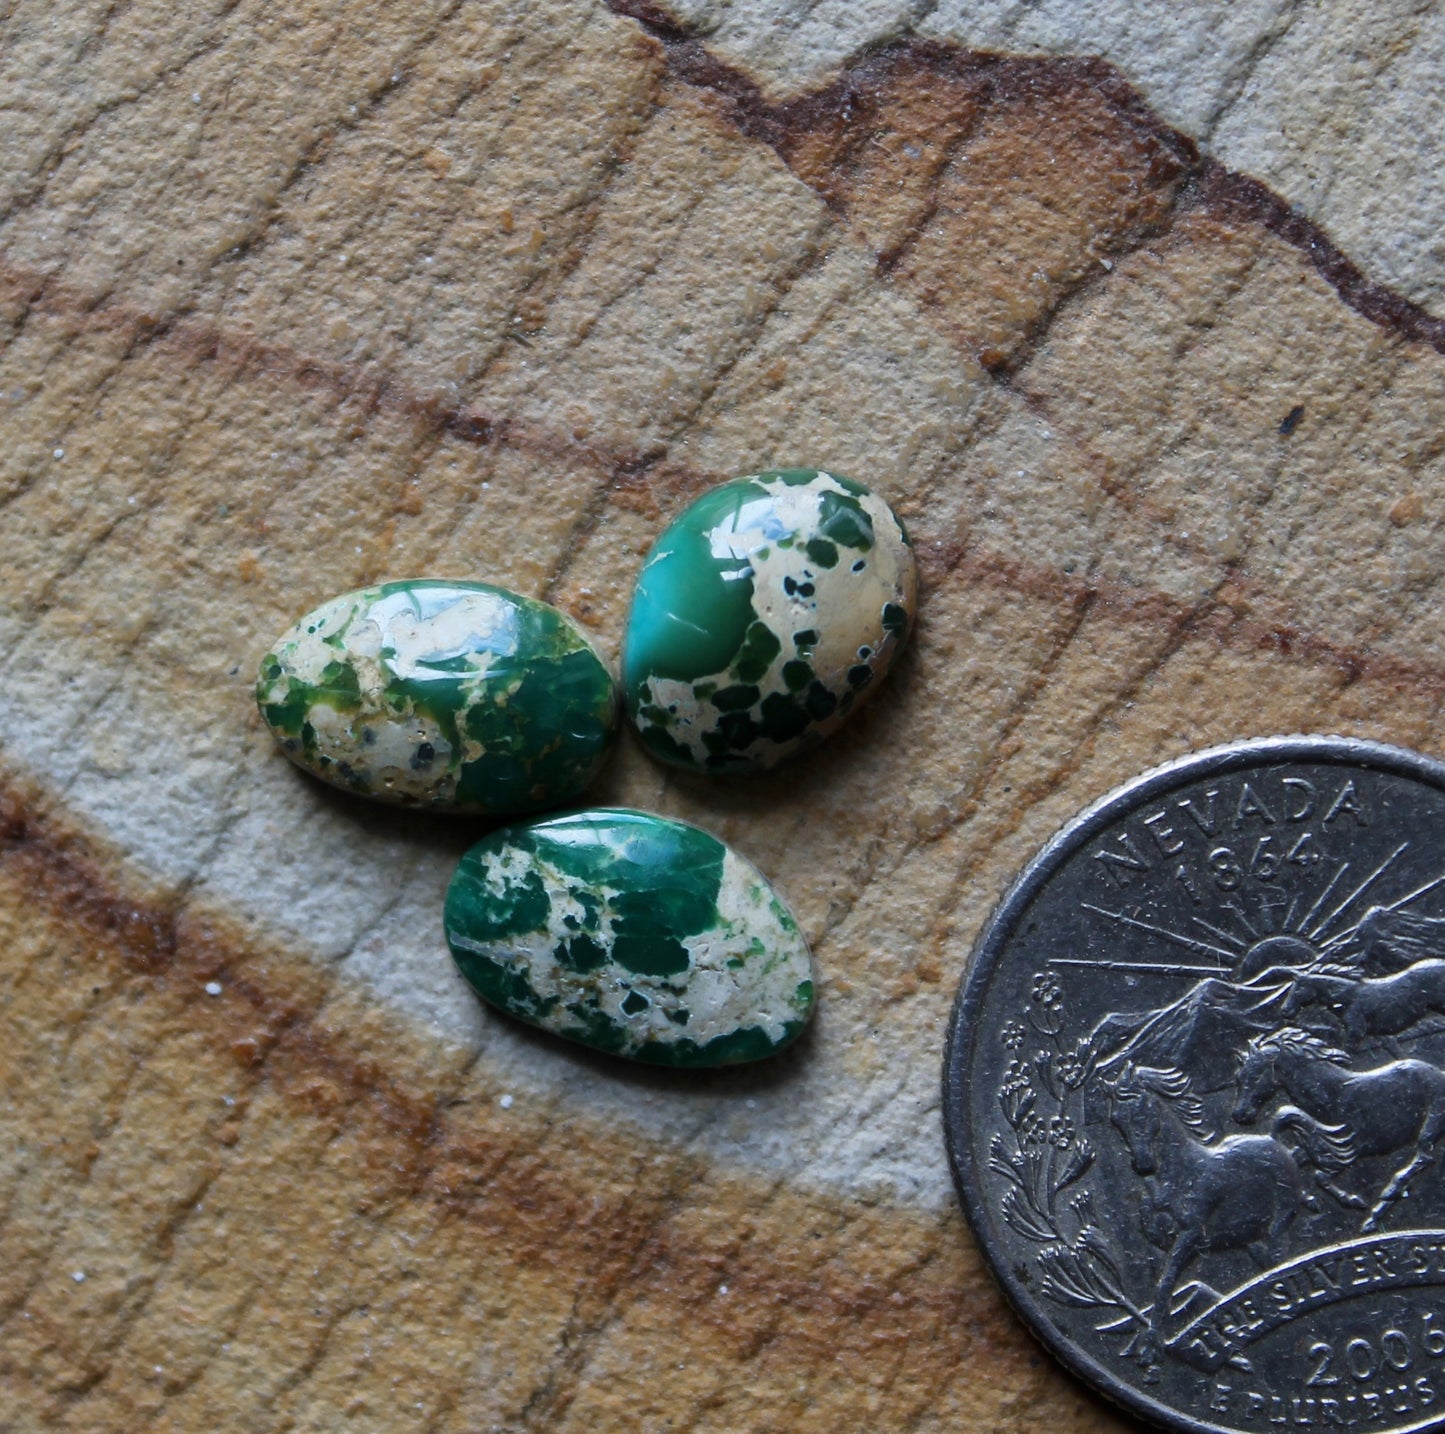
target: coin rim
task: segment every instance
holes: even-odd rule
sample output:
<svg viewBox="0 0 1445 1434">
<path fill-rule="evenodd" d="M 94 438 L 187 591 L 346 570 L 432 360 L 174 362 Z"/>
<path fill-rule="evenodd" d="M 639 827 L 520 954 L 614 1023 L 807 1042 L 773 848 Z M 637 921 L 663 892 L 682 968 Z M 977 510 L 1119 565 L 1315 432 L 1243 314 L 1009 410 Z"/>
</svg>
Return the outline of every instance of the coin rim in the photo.
<svg viewBox="0 0 1445 1434">
<path fill-rule="evenodd" d="M 1445 763 L 1404 748 L 1359 738 L 1325 735 L 1293 735 L 1243 740 L 1191 753 L 1133 777 L 1088 806 L 1054 834 L 1022 870 L 983 926 L 966 966 L 950 1018 L 943 1065 L 942 1112 L 948 1160 L 969 1228 L 996 1282 L 1034 1337 L 1071 1373 L 1128 1411 L 1187 1434 L 1238 1434 L 1236 1429 L 1201 1421 L 1124 1382 L 1064 1335 L 1029 1291 L 1014 1276 L 989 1229 L 992 1217 L 971 1159 L 962 1148 L 968 1144 L 967 1076 L 981 1030 L 982 1009 L 1004 949 L 1031 905 L 1057 871 L 1085 844 L 1124 811 L 1136 809 L 1150 798 L 1206 776 L 1288 761 L 1370 766 L 1376 770 L 1417 779 L 1445 794 Z M 1384 1434 L 1406 1434 L 1438 1427 L 1445 1413 L 1429 1423 L 1398 1427 Z"/>
</svg>

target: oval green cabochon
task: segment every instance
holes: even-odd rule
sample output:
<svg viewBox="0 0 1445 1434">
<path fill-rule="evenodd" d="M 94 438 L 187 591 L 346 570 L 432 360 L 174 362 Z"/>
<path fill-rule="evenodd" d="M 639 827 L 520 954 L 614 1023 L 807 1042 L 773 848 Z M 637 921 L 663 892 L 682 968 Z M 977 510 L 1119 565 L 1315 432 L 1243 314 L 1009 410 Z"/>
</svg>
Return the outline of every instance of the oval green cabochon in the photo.
<svg viewBox="0 0 1445 1434">
<path fill-rule="evenodd" d="M 575 622 L 553 607 L 491 585 L 430 579 L 387 583 L 334 597 L 303 616 L 261 660 L 256 696 L 262 714 L 291 760 L 343 790 L 397 804 L 497 815 L 524 813 L 575 799 L 602 766 L 617 730 L 618 703 L 612 675 Z"/>
<path fill-rule="evenodd" d="M 445 904 L 446 937 L 461 972 L 480 995 L 509 1014 L 568 1039 L 634 1060 L 673 1066 L 718 1066 L 768 1056 L 790 1044 L 802 1030 L 814 1002 L 809 949 L 791 913 L 756 867 L 713 836 L 687 824 L 626 809 L 595 809 L 499 829 L 467 851 L 451 882 Z"/>
<path fill-rule="evenodd" d="M 772 470 L 726 483 L 706 493 L 679 515 L 654 544 L 636 584 L 624 649 L 624 689 L 630 716 L 649 752 L 669 763 L 713 773 L 762 770 L 826 738 L 872 693 L 902 648 L 913 620 L 917 590 L 916 565 L 904 526 L 883 500 L 850 478 L 814 469 Z"/>
</svg>

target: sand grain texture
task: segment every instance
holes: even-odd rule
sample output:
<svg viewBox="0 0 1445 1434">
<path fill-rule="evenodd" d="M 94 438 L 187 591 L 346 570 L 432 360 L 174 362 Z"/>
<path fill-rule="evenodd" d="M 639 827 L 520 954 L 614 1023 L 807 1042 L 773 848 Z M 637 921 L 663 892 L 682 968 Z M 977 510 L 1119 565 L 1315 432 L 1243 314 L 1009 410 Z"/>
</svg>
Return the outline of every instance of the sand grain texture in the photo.
<svg viewBox="0 0 1445 1434">
<path fill-rule="evenodd" d="M 1187 749 L 1252 734 L 1327 729 L 1442 750 L 1445 325 L 1271 191 L 1201 151 L 1104 60 L 986 53 L 899 30 L 790 90 L 650 5 L 462 3 L 175 7 L 18 1 L 0 16 L 0 534 L 0 1385 L 0 1430 L 1092 1431 L 1123 1422 L 1052 1366 L 1002 1306 L 955 1209 L 942 1154 L 937 1089 L 944 1021 L 974 936 L 1015 871 L 1060 822 L 1118 781 Z M 712 785 L 658 769 L 628 742 L 596 796 L 698 821 L 741 849 L 787 892 L 817 953 L 821 1012 L 814 1032 L 770 1068 L 688 1077 L 619 1068 L 482 1013 L 452 971 L 439 927 L 441 891 L 472 829 L 366 809 L 310 783 L 274 751 L 249 697 L 253 665 L 277 631 L 331 593 L 398 575 L 477 577 L 559 603 L 616 653 L 637 562 L 670 514 L 716 479 L 790 462 L 839 467 L 885 492 L 913 530 L 925 577 L 921 626 L 889 689 L 824 750 L 767 782 Z"/>
</svg>

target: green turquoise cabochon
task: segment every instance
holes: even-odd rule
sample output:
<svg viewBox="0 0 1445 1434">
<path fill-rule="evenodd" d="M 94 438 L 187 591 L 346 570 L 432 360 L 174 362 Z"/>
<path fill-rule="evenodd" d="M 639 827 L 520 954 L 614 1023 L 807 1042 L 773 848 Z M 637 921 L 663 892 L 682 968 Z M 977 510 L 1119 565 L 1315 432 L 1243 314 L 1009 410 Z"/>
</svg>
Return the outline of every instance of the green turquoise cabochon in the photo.
<svg viewBox="0 0 1445 1434">
<path fill-rule="evenodd" d="M 637 582 L 625 641 L 623 671 L 627 709 L 645 745 L 655 756 L 675 765 L 713 773 L 763 770 L 827 737 L 875 689 L 906 641 L 914 616 L 917 591 L 916 565 L 905 529 L 886 502 L 850 478 L 814 469 L 773 470 L 725 483 L 703 495 L 675 519 L 653 546 Z"/>
<path fill-rule="evenodd" d="M 634 1060 L 678 1067 L 725 1065 L 770 1056 L 796 1039 L 813 1005 L 812 957 L 793 917 L 759 870 L 716 838 L 684 823 L 625 809 L 594 809 L 502 828 L 470 848 L 452 878 L 445 904 L 446 938 L 462 974 L 483 998 L 515 1017 L 573 1041 Z"/>
<path fill-rule="evenodd" d="M 431 580 L 387 583 L 334 597 L 307 614 L 282 636 L 261 661 L 256 696 L 263 717 L 292 761 L 346 791 L 397 804 L 496 815 L 523 813 L 574 800 L 599 771 L 617 731 L 618 705 L 612 674 L 575 623 L 553 607 L 488 584 Z"/>
</svg>

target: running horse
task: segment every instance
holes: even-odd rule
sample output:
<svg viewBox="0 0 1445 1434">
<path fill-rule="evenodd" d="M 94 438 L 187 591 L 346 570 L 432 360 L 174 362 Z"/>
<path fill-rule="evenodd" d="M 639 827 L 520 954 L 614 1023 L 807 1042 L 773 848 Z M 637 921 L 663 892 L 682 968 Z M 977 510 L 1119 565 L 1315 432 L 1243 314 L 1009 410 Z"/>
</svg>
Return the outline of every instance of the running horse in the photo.
<svg viewBox="0 0 1445 1434">
<path fill-rule="evenodd" d="M 1263 1269 L 1282 1258 L 1284 1238 L 1303 1205 L 1310 1204 L 1294 1155 L 1271 1135 L 1239 1134 L 1213 1140 L 1202 1138 L 1197 1101 L 1188 1095 L 1189 1078 L 1179 1071 L 1126 1065 L 1116 1080 L 1104 1082 L 1111 1104 L 1110 1119 L 1124 1140 L 1135 1173 L 1148 1179 L 1141 1202 L 1142 1229 L 1151 1243 L 1167 1252 L 1154 1296 L 1153 1321 L 1157 1330 L 1170 1310 L 1169 1300 L 1190 1262 L 1204 1252 L 1243 1250 Z"/>
<path fill-rule="evenodd" d="M 1414 1175 L 1435 1158 L 1437 1141 L 1445 1130 L 1445 1071 L 1417 1059 L 1401 1059 L 1361 1072 L 1349 1068 L 1348 1056 L 1317 1037 L 1291 1026 L 1250 1041 L 1239 1071 L 1233 1120 L 1246 1125 L 1256 1122 L 1266 1101 L 1277 1091 L 1284 1091 L 1294 1103 L 1275 1112 L 1274 1130 L 1290 1125 L 1299 1131 L 1313 1157 L 1331 1145 L 1340 1154 L 1332 1163 L 1337 1170 L 1357 1159 L 1409 1151 L 1409 1156 L 1392 1174 L 1366 1215 L 1361 1230 L 1371 1232 Z M 1365 1200 L 1321 1181 L 1329 1192 L 1356 1208 L 1365 1208 Z"/>
<path fill-rule="evenodd" d="M 1445 959 L 1429 958 L 1389 975 L 1367 979 L 1354 975 L 1303 972 L 1296 975 L 1283 1011 L 1290 1016 L 1311 1005 L 1327 1009 L 1338 1020 L 1348 1044 L 1375 1037 L 1393 1036 L 1407 1030 L 1431 1013 L 1445 1014 Z"/>
</svg>

